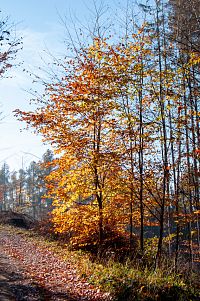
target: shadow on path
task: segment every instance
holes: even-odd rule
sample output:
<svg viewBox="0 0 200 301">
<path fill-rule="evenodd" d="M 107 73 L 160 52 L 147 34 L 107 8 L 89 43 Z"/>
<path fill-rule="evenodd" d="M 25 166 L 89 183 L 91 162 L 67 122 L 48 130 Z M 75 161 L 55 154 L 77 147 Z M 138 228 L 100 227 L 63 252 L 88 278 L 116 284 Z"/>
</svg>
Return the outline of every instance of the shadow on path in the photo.
<svg viewBox="0 0 200 301">
<path fill-rule="evenodd" d="M 33 280 L 23 276 L 22 272 L 17 269 L 13 262 L 11 263 L 9 258 L 4 255 L 0 254 L 0 301 L 52 301 L 50 300 L 59 301 L 79 301 L 79 299 L 73 297 L 68 295 L 67 293 L 63 293 L 51 292 L 41 286 Z"/>
</svg>

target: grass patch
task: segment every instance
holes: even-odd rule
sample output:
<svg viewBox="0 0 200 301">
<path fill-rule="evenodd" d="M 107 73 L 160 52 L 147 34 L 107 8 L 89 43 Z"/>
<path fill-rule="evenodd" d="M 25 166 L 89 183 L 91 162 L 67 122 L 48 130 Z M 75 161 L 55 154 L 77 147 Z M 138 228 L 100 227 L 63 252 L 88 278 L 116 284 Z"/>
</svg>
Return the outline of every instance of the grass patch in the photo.
<svg viewBox="0 0 200 301">
<path fill-rule="evenodd" d="M 135 262 L 128 261 L 123 264 L 115 262 L 111 260 L 105 264 L 91 263 L 88 259 L 85 264 L 81 266 L 82 273 L 88 280 L 92 284 L 99 287 L 103 290 L 112 294 L 114 300 L 121 301 L 130 300 L 128 301 L 139 300 L 177 300 L 181 301 L 198 300 L 200 296 L 196 290 L 188 285 L 186 281 L 179 275 L 169 273 L 166 271 L 160 270 L 152 271 L 148 269 L 142 269 L 135 266 Z"/>
</svg>

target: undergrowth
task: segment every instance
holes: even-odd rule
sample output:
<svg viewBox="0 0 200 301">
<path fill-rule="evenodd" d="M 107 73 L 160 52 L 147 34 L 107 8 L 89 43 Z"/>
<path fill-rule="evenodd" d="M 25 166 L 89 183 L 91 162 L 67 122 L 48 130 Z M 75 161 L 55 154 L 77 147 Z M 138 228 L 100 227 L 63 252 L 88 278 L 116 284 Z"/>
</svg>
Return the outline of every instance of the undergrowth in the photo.
<svg viewBox="0 0 200 301">
<path fill-rule="evenodd" d="M 122 264 L 111 259 L 106 261 L 99 260 L 99 262 L 92 262 L 88 256 L 82 253 L 79 258 L 78 262 L 79 266 L 77 270 L 81 271 L 81 276 L 84 277 L 94 286 L 98 286 L 101 290 L 109 292 L 113 296 L 113 300 L 119 301 L 148 300 L 165 300 L 184 301 L 199 300 L 200 295 L 198 294 L 197 289 L 189 285 L 189 282 L 180 275 L 174 274 L 176 273 L 163 268 L 155 270 L 152 268 L 143 268 L 133 260 L 133 261 L 128 259 Z M 196 277 L 195 273 L 191 277 Z"/>
</svg>

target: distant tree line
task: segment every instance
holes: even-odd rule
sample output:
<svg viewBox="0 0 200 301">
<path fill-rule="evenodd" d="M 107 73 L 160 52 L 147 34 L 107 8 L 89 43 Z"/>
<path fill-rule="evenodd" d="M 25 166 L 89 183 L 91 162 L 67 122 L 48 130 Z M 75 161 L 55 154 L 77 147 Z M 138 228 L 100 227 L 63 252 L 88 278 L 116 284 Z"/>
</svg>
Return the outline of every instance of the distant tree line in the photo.
<svg viewBox="0 0 200 301">
<path fill-rule="evenodd" d="M 37 162 L 32 161 L 26 169 L 22 168 L 17 171 L 10 171 L 10 166 L 6 163 L 3 164 L 0 169 L 0 210 L 12 210 L 18 212 L 26 213 L 30 215 L 36 219 L 40 219 L 44 217 L 51 208 L 52 201 L 48 198 L 45 198 L 46 193 L 45 178 L 53 170 L 49 163 L 51 163 L 53 159 L 53 154 L 51 150 L 47 150 L 43 155 L 41 160 Z"/>
</svg>

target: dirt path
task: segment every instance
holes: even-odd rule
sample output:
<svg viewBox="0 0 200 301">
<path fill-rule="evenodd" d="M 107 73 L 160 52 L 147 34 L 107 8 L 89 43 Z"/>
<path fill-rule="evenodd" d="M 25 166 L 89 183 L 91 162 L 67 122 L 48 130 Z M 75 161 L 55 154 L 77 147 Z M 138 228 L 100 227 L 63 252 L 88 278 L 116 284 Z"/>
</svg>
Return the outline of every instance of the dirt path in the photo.
<svg viewBox="0 0 200 301">
<path fill-rule="evenodd" d="M 0 247 L 0 301 L 39 301 L 56 300 L 56 299 L 60 300 L 75 301 L 76 299 L 69 298 L 66 294 L 58 295 L 55 293 L 48 291 L 45 287 L 41 285 L 36 281 L 26 275 L 26 271 L 22 269 L 21 265 L 18 260 L 16 260 L 10 256 L 6 255 L 2 249 L 2 244 Z"/>
<path fill-rule="evenodd" d="M 3 252 L 0 246 L 0 301 L 22 301 L 49 300 L 48 295 L 45 296 L 45 292 L 43 288 L 38 285 L 38 284 L 33 282 L 32 280 L 25 277 L 22 270 L 17 266 L 15 260 L 14 260 L 8 256 Z"/>
<path fill-rule="evenodd" d="M 45 245 L 39 245 L 31 238 L 17 232 L 12 231 L 5 227 L 0 227 L 0 301 L 84 301 L 99 301 L 108 300 L 108 296 L 104 295 L 100 291 L 78 277 L 74 268 L 69 262 L 64 262 L 53 252 Z"/>
<path fill-rule="evenodd" d="M 9 259 L 4 255 L 0 253 L 0 300 L 3 301 L 13 301 L 15 300 L 13 292 L 11 288 L 12 284 L 12 278 L 14 278 L 14 272 L 11 271 L 11 267 L 9 263 Z"/>
</svg>

